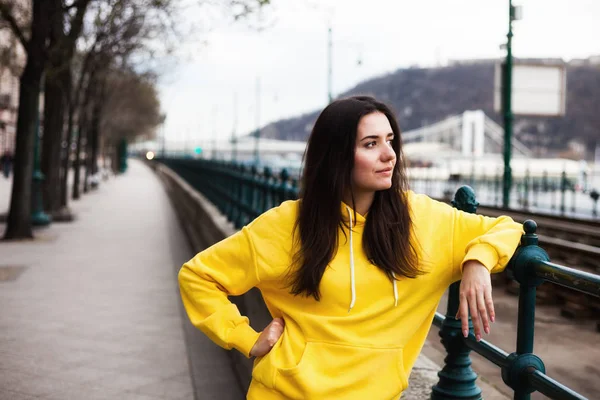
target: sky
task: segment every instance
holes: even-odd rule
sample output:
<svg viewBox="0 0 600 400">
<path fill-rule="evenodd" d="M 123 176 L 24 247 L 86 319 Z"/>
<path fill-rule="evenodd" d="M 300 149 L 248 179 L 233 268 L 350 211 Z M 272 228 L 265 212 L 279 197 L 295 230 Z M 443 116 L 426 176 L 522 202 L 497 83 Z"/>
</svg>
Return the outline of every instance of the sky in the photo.
<svg viewBox="0 0 600 400">
<path fill-rule="evenodd" d="M 162 76 L 159 88 L 161 104 L 167 119 L 159 135 L 164 133 L 167 142 L 184 142 L 196 146 L 214 139 L 225 140 L 234 133 L 240 136 L 274 121 L 321 109 L 328 104 L 328 26 L 332 28 L 332 89 L 334 97 L 350 89 L 361 81 L 411 66 L 428 67 L 443 66 L 454 60 L 504 57 L 507 52 L 499 47 L 505 43 L 508 30 L 508 0 L 271 0 L 273 4 L 258 16 L 242 23 L 233 23 L 221 13 L 207 13 L 205 9 L 193 9 L 185 14 L 188 25 L 204 20 L 204 32 L 196 34 L 178 49 L 179 61 Z M 522 6 L 523 20 L 513 22 L 513 52 L 516 57 L 527 58 L 549 57 L 567 60 L 600 54 L 600 0 L 514 0 L 514 4 Z M 257 24 L 258 17 L 265 29 L 257 30 L 248 26 Z"/>
</svg>

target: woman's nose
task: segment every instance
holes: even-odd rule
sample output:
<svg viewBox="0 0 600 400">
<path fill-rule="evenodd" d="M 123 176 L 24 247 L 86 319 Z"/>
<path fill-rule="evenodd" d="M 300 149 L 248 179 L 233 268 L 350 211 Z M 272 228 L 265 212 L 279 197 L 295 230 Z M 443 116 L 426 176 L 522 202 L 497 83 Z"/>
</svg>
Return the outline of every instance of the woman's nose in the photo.
<svg viewBox="0 0 600 400">
<path fill-rule="evenodd" d="M 390 161 L 395 160 L 396 156 L 396 155 L 394 151 L 391 147 L 387 147 L 382 153 L 381 156 L 382 160 L 386 162 Z"/>
</svg>

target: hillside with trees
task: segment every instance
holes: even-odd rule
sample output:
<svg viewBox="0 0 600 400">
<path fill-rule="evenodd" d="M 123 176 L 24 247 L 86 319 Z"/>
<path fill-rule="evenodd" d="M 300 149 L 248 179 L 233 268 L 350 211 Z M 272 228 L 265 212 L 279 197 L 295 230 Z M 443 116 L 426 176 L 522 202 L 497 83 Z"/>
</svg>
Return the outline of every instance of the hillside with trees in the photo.
<svg viewBox="0 0 600 400">
<path fill-rule="evenodd" d="M 459 114 L 466 110 L 480 109 L 497 122 L 502 124 L 502 116 L 493 109 L 494 73 L 495 60 L 464 62 L 441 68 L 418 68 L 400 69 L 393 73 L 365 81 L 338 97 L 344 97 L 356 94 L 369 94 L 391 105 L 398 116 L 402 131 L 410 130 L 439 121 L 449 116 Z M 600 64 L 585 63 L 567 64 L 567 111 L 565 117 L 515 117 L 515 136 L 540 156 L 561 154 L 565 156 L 569 151 L 569 143 L 576 142 L 587 147 L 586 158 L 591 158 L 596 144 L 600 145 Z M 262 129 L 261 136 L 289 140 L 306 140 L 319 111 L 269 124 Z"/>
</svg>

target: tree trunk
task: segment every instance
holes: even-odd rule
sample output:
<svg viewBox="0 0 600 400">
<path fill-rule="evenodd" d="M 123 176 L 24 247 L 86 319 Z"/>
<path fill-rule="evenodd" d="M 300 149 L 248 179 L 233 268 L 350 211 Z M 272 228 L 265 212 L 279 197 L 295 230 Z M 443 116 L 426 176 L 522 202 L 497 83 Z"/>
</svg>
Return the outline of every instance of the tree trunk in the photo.
<svg viewBox="0 0 600 400">
<path fill-rule="evenodd" d="M 72 152 L 71 148 L 73 137 L 74 118 L 75 106 L 73 96 L 71 89 L 72 73 L 70 65 L 67 72 L 68 76 L 68 81 L 65 81 L 64 84 L 68 84 L 68 88 L 67 93 L 68 93 L 67 102 L 68 114 L 66 146 L 63 150 L 62 161 L 60 189 L 61 193 L 60 204 L 61 209 L 68 209 L 68 189 L 70 165 L 70 159 Z M 67 79 L 66 75 L 64 79 Z"/>
<path fill-rule="evenodd" d="M 15 159 L 13 185 L 5 235 L 5 239 L 33 238 L 31 215 L 32 189 L 32 176 L 34 164 L 34 145 L 36 126 L 38 119 L 40 85 L 41 77 L 46 61 L 46 43 L 49 36 L 50 21 L 57 10 L 53 9 L 54 3 L 43 0 L 32 0 L 32 9 L 31 36 L 27 50 L 27 62 L 20 79 L 19 98 L 19 110 L 17 120 Z"/>
<path fill-rule="evenodd" d="M 111 144 L 111 164 L 112 170 L 114 175 L 117 175 L 119 172 L 119 167 L 118 144 L 117 146 L 115 139 Z"/>
<path fill-rule="evenodd" d="M 19 109 L 17 123 L 16 145 L 14 163 L 14 175 L 10 206 L 7 222 L 7 226 L 4 238 L 8 239 L 29 238 L 33 237 L 31 218 L 32 177 L 34 164 L 34 145 L 36 126 L 38 115 L 41 69 L 35 67 L 29 61 L 20 79 L 19 102 Z"/>
<path fill-rule="evenodd" d="M 85 144 L 84 130 L 85 128 L 85 109 L 82 108 L 80 118 L 79 127 L 77 135 L 77 139 L 76 152 L 73 163 L 74 173 L 73 187 L 72 194 L 72 199 L 76 200 L 80 198 L 80 184 L 81 176 L 80 178 L 81 166 L 81 154 L 83 147 Z"/>
<path fill-rule="evenodd" d="M 86 142 L 85 151 L 85 172 L 83 186 L 83 192 L 88 194 L 89 188 L 90 175 L 91 167 L 91 143 L 93 140 L 93 134 L 89 128 L 88 132 L 89 134 Z"/>
<path fill-rule="evenodd" d="M 60 209 L 60 185 L 61 149 L 63 140 L 64 124 L 65 100 L 66 89 L 62 85 L 65 79 L 59 75 L 64 75 L 64 71 L 59 73 L 50 73 L 46 76 L 45 87 L 44 130 L 41 164 L 41 170 L 45 177 L 42 185 L 43 191 L 44 210 L 51 214 L 57 213 Z M 53 71 L 53 67 L 51 65 L 48 70 Z"/>
<path fill-rule="evenodd" d="M 90 142 L 90 166 L 89 164 L 90 174 L 95 177 L 93 178 L 98 180 L 98 155 L 99 151 L 100 129 L 101 111 L 103 96 L 99 93 L 97 93 L 92 113 L 91 135 Z M 93 185 L 92 188 L 93 188 L 98 185 Z"/>
<path fill-rule="evenodd" d="M 89 133 L 90 129 L 89 118 L 89 108 L 92 96 L 95 91 L 96 79 L 96 73 L 93 69 L 89 75 L 87 85 L 84 94 L 82 103 L 80 107 L 79 118 L 79 124 L 77 146 L 77 152 L 74 163 L 75 173 L 75 177 L 73 185 L 73 199 L 79 199 L 80 193 L 81 167 L 86 165 L 86 173 L 87 171 L 87 163 L 82 165 L 81 153 L 85 148 L 86 152 L 86 156 L 85 160 L 87 161 L 88 157 L 88 152 L 89 146 L 87 145 L 90 137 Z M 85 186 L 87 182 L 84 182 L 84 192 L 87 191 Z"/>
<path fill-rule="evenodd" d="M 66 188 L 62 191 L 62 182 L 68 180 L 68 171 L 71 134 L 71 130 L 64 131 L 65 113 L 72 95 L 71 90 L 71 63 L 75 51 L 76 41 L 80 34 L 83 27 L 83 19 L 89 4 L 91 0 L 81 0 L 76 7 L 76 11 L 67 22 L 62 12 L 53 19 L 50 34 L 52 50 L 49 55 L 48 72 L 46 79 L 45 133 L 44 148 L 42 170 L 46 177 L 44 184 L 44 202 L 46 210 L 61 220 L 70 219 L 70 214 L 67 207 L 67 199 Z M 53 0 L 60 8 L 64 2 L 60 0 Z M 67 146 L 62 147 L 66 140 Z"/>
</svg>

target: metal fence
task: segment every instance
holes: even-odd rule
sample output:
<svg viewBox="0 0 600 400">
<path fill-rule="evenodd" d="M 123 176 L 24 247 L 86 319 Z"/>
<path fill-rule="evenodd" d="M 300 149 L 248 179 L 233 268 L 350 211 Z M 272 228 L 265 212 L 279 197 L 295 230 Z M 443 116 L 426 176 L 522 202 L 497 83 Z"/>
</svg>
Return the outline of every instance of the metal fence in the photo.
<svg viewBox="0 0 600 400">
<path fill-rule="evenodd" d="M 510 209 L 543 213 L 589 219 L 598 217 L 598 200 L 600 196 L 600 176 L 589 176 L 584 182 L 568 176 L 564 170 L 562 173 L 553 175 L 545 172 L 538 176 L 531 176 L 527 174 L 520 178 L 514 178 L 510 198 Z M 449 198 L 457 188 L 463 185 L 468 185 L 475 190 L 482 205 L 498 207 L 502 205 L 502 192 L 503 178 L 500 172 L 494 175 L 451 175 L 449 179 L 441 179 L 433 175 L 428 174 L 427 169 L 415 170 L 409 175 L 411 186 L 414 190 L 438 198 Z"/>
<path fill-rule="evenodd" d="M 475 384 L 477 375 L 471 370 L 470 351 L 474 351 L 501 368 L 502 379 L 514 392 L 514 399 L 523 400 L 529 399 L 531 393 L 537 391 L 553 399 L 586 399 L 579 394 L 546 375 L 543 361 L 533 353 L 534 328 L 536 301 L 536 287 L 546 280 L 600 298 L 600 276 L 551 263 L 547 254 L 538 244 L 535 221 L 529 220 L 524 223 L 525 233 L 517 250 L 507 268 L 509 275 L 520 284 L 519 295 L 517 337 L 516 351 L 509 353 L 484 340 L 476 342 L 471 321 L 469 337 L 463 338 L 461 331 L 461 322 L 455 318 L 459 303 L 459 282 L 450 285 L 447 311 L 446 316 L 436 313 L 433 324 L 440 328 L 440 335 L 447 354 L 444 367 L 439 373 L 439 383 L 432 388 L 432 399 L 482 399 L 481 391 Z M 158 159 L 173 170 L 197 190 L 205 195 L 239 229 L 264 212 L 286 200 L 298 198 L 298 182 L 284 170 L 276 175 L 268 167 L 259 172 L 255 167 L 237 166 L 229 163 L 197 159 Z M 473 204 L 459 204 L 453 201 L 454 206 L 465 211 L 474 211 Z M 473 190 L 468 187 L 462 190 Z"/>
</svg>

